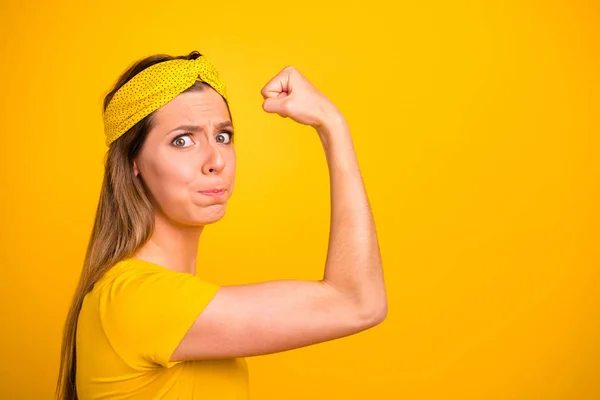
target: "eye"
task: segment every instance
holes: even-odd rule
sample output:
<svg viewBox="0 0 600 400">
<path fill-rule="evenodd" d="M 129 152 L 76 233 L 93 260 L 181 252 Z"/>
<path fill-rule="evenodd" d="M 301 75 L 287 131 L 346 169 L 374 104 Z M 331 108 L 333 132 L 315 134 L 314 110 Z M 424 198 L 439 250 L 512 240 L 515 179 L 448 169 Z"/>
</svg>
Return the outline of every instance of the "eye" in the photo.
<svg viewBox="0 0 600 400">
<path fill-rule="evenodd" d="M 183 138 L 188 138 L 187 142 L 193 144 L 193 140 L 192 142 L 189 134 L 183 134 L 185 135 L 181 135 L 175 138 L 172 143 L 173 144 L 177 147 L 188 147 L 190 146 L 185 146 L 186 142 L 187 141 Z"/>
<path fill-rule="evenodd" d="M 231 142 L 233 137 L 233 132 L 226 131 L 219 133 L 216 137 L 216 141 L 219 143 L 223 143 L 227 144 Z"/>
</svg>

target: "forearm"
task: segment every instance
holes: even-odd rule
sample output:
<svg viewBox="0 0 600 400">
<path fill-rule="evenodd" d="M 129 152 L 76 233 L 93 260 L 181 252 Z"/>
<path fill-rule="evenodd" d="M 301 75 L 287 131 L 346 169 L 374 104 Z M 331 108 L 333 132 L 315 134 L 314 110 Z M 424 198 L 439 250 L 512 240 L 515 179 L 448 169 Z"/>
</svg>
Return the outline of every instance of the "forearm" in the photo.
<svg viewBox="0 0 600 400">
<path fill-rule="evenodd" d="M 387 304 L 381 258 L 375 226 L 370 206 L 357 160 L 349 128 L 341 114 L 335 113 L 328 121 L 316 128 L 323 145 L 329 169 L 330 179 L 331 214 L 329 244 L 323 281 L 336 289 L 356 305 L 359 312 L 369 317 L 373 315 L 377 318 L 384 316 L 387 311 Z"/>
</svg>

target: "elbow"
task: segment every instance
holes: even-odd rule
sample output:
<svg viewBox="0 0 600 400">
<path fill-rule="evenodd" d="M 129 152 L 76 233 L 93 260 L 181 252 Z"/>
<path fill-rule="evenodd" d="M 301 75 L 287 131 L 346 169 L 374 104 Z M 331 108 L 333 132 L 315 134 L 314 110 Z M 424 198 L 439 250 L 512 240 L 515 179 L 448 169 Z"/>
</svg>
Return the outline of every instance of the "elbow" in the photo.
<svg viewBox="0 0 600 400">
<path fill-rule="evenodd" d="M 382 303 L 372 306 L 363 309 L 359 312 L 358 321 L 360 321 L 361 330 L 369 329 L 378 325 L 382 323 L 387 317 L 388 310 L 388 306 L 387 301 L 383 301 Z"/>
<path fill-rule="evenodd" d="M 387 318 L 388 308 L 387 296 L 384 289 L 381 293 L 375 295 L 371 294 L 365 295 L 359 300 L 356 295 L 350 296 L 328 284 L 327 287 L 334 289 L 336 304 L 340 305 L 335 316 L 342 317 L 349 331 L 356 333 L 371 328 L 380 324 Z"/>
<path fill-rule="evenodd" d="M 381 324 L 387 317 L 388 309 L 388 305 L 387 301 L 384 301 L 382 305 L 377 308 L 373 315 L 373 326 L 375 326 Z"/>
</svg>

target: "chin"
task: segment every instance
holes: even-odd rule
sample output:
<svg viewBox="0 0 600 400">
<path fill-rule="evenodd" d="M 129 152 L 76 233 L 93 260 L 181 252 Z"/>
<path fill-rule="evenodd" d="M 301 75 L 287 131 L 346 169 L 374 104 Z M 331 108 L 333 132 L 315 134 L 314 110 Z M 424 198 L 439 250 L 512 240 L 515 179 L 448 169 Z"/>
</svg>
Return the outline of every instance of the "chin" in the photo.
<svg viewBox="0 0 600 400">
<path fill-rule="evenodd" d="M 201 210 L 195 218 L 193 218 L 195 225 L 207 225 L 215 223 L 219 221 L 224 217 L 226 210 L 226 203 L 218 204 L 212 205 Z"/>
</svg>

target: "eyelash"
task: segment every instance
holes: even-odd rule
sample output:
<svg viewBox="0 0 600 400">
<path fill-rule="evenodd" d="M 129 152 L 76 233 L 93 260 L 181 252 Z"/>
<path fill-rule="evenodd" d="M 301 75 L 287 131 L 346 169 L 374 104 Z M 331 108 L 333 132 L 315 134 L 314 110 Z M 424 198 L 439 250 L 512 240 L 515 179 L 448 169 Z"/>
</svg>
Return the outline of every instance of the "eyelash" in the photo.
<svg viewBox="0 0 600 400">
<path fill-rule="evenodd" d="M 219 134 L 228 134 L 230 139 L 229 143 L 224 144 L 229 145 L 233 144 L 234 140 L 234 131 L 224 130 L 219 132 Z M 178 139 L 182 137 L 187 136 L 193 137 L 193 133 L 189 132 L 187 132 L 180 135 L 179 135 L 172 140 L 172 144 Z M 174 146 L 177 147 L 183 147 L 181 146 Z"/>
</svg>

